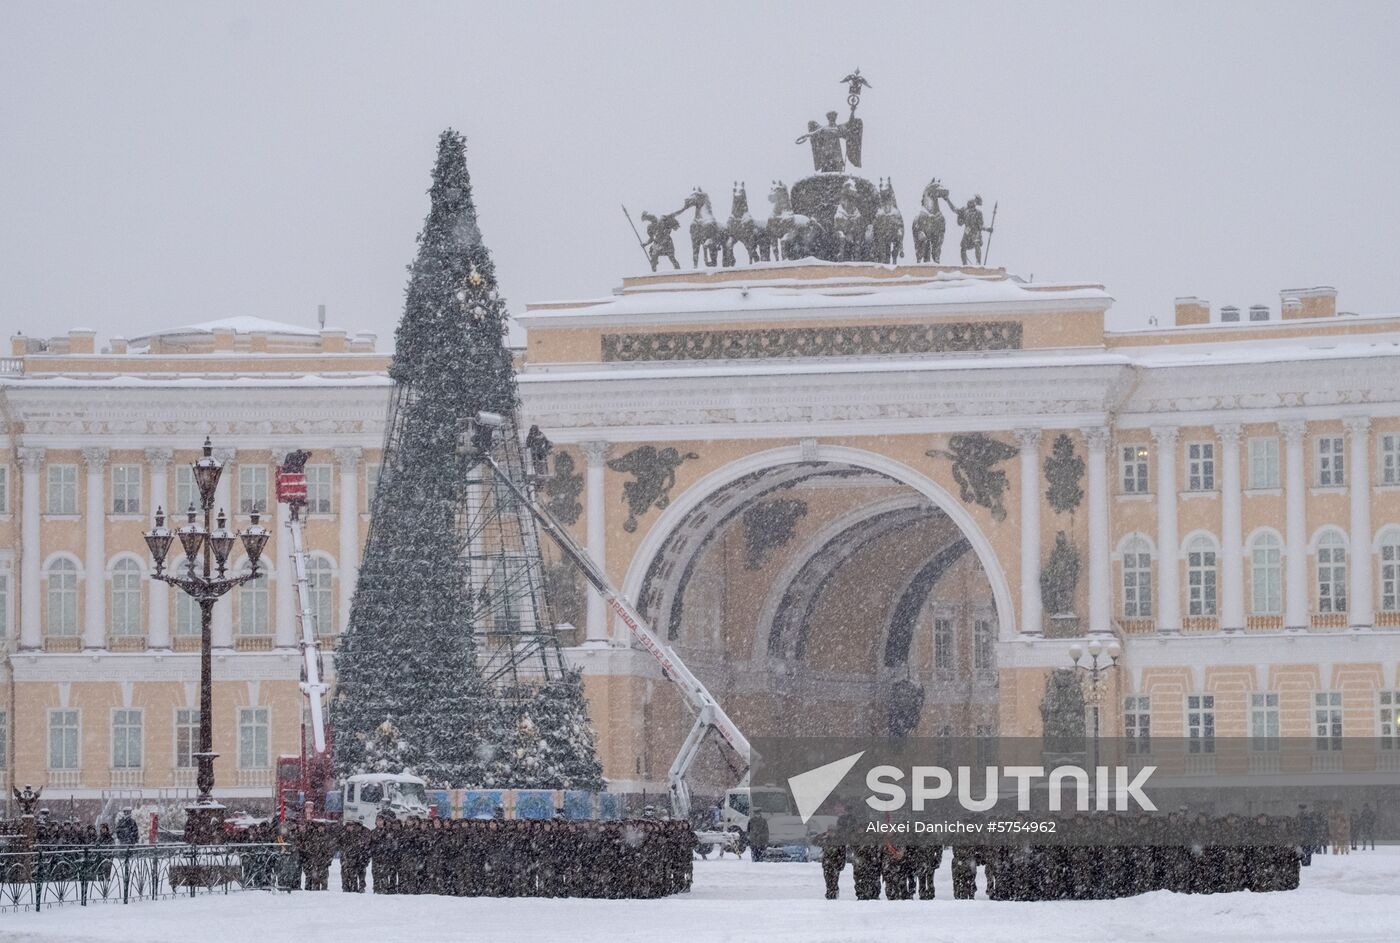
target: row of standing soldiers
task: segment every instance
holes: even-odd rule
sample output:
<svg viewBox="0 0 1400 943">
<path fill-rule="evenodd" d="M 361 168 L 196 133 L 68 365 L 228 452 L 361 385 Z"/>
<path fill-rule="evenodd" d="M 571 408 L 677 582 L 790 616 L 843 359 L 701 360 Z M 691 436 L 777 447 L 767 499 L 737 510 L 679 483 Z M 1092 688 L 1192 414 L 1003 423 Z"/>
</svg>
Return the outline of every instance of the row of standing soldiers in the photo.
<svg viewBox="0 0 1400 943">
<path fill-rule="evenodd" d="M 330 864 L 337 851 L 341 856 L 341 882 L 344 892 L 364 892 L 371 874 L 374 894 L 437 894 L 449 896 L 655 898 L 690 890 L 695 836 L 687 821 L 663 820 L 591 821 L 548 820 L 396 819 L 381 816 L 373 831 L 358 823 L 311 822 L 293 827 L 288 837 L 294 863 L 305 873 L 307 890 L 327 890 Z"/>
<path fill-rule="evenodd" d="M 1063 844 L 1033 844 L 1033 833 L 963 833 L 951 837 L 951 866 L 955 899 L 975 897 L 978 867 L 983 868 L 988 899 L 1021 901 L 1107 899 L 1161 890 L 1191 893 L 1296 890 L 1302 861 L 1296 818 L 1187 815 L 1175 812 L 1165 818 L 1144 815 L 1135 821 L 1117 815 L 1077 816 L 1056 819 L 1054 833 Z M 856 899 L 879 899 L 882 889 L 887 899 L 934 899 L 934 876 L 942 861 L 944 846 L 933 844 L 895 845 L 862 835 L 855 819 L 844 815 L 823 838 L 823 870 L 828 900 L 838 897 L 839 876 L 848 860 L 853 864 Z"/>
</svg>

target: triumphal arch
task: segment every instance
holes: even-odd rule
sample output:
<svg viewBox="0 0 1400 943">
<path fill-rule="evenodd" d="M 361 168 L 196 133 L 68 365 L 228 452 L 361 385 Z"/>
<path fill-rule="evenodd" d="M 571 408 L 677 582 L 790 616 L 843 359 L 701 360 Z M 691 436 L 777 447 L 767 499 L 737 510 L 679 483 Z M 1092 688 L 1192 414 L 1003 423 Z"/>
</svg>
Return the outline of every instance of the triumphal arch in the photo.
<svg viewBox="0 0 1400 943">
<path fill-rule="evenodd" d="M 519 319 L 528 336 L 519 375 L 525 414 L 557 444 L 546 500 L 750 735 L 1040 736 L 1052 709 L 1075 650 L 1122 653 L 1089 692 L 1104 736 L 1138 737 L 1135 753 L 1150 752 L 1153 737 L 1190 741 L 1191 772 L 1211 772 L 1215 738 L 1376 738 L 1381 763 L 1400 768 L 1400 370 L 1400 318 L 1338 312 L 1335 288 L 1281 289 L 1277 303 L 1238 307 L 1183 296 L 1142 330 L 1109 330 L 1110 293 L 1094 282 L 1036 282 L 988 264 L 998 208 L 930 176 L 907 229 L 890 179 L 857 176 L 865 154 L 860 95 L 872 86 L 857 72 L 847 76 L 847 120 L 812 121 L 797 140 L 815 173 L 792 184 L 772 179 L 767 220 L 754 220 L 745 184 L 735 181 L 727 220 L 697 186 L 674 213 L 643 213 L 637 236 L 650 268 L 602 297 L 530 305 Z M 657 788 L 687 724 L 679 699 L 562 564 L 551 579 L 557 617 L 579 628 L 572 656 L 584 670 L 607 774 L 620 790 Z M 688 223 L 693 270 L 681 270 L 672 235 Z M 958 226 L 958 264 L 944 264 L 944 235 Z M 1319 746 L 1319 772 L 1339 759 Z"/>
</svg>

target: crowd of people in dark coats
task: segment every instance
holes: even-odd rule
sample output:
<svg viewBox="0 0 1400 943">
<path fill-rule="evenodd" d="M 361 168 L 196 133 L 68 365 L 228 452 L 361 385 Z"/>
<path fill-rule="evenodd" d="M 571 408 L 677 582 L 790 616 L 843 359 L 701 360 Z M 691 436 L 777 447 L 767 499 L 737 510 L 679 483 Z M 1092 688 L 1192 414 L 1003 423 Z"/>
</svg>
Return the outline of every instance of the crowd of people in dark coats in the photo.
<svg viewBox="0 0 1400 943">
<path fill-rule="evenodd" d="M 438 894 L 446 896 L 656 898 L 690 890 L 695 836 L 688 822 L 646 819 L 615 821 L 468 819 L 397 819 L 381 816 L 373 830 L 357 822 L 314 821 L 290 824 L 283 837 L 290 851 L 288 867 L 299 873 L 300 879 L 280 886 L 328 890 L 330 865 L 337 852 L 341 858 L 341 890 L 382 894 Z M 271 826 L 256 826 L 247 840 L 262 841 L 259 829 Z"/>
<path fill-rule="evenodd" d="M 983 870 L 986 894 L 989 899 L 1022 901 L 1110 899 L 1166 889 L 1181 893 L 1290 890 L 1299 887 L 1300 867 L 1310 861 L 1299 817 L 1190 816 L 1178 811 L 1166 816 L 1077 815 L 1054 819 L 1057 844 L 1038 844 L 1035 831 L 970 832 L 952 835 L 949 840 L 954 898 L 969 899 L 976 895 L 978 868 Z M 864 826 L 845 814 L 822 838 L 824 875 L 827 899 L 838 897 L 840 873 L 848 862 L 853 865 L 856 899 L 919 899 L 934 899 L 934 877 L 946 850 L 939 844 L 893 844 L 864 833 Z"/>
</svg>

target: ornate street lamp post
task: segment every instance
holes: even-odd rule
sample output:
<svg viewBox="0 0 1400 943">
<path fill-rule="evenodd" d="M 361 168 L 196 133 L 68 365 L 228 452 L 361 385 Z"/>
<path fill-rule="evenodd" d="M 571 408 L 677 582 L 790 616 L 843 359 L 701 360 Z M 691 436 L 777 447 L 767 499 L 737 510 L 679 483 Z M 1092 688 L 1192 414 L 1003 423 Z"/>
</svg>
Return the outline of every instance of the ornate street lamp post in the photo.
<svg viewBox="0 0 1400 943">
<path fill-rule="evenodd" d="M 155 563 L 154 577 L 179 588 L 196 601 L 201 609 L 200 714 L 197 784 L 198 794 L 195 803 L 187 808 L 185 841 L 196 844 L 212 843 L 219 838 L 223 807 L 213 799 L 215 753 L 212 749 L 212 610 L 216 601 L 234 587 L 260 576 L 260 558 L 270 533 L 259 524 L 259 511 L 255 508 L 250 515 L 250 526 L 240 534 L 229 530 L 223 508 L 213 518 L 215 492 L 224 464 L 212 456 L 212 443 L 206 437 L 202 456 L 192 466 L 203 516 L 202 525 L 193 504 L 188 508 L 188 521 L 173 532 L 166 525 L 164 510 L 157 508 L 154 528 L 143 535 Z M 230 554 L 240 537 L 248 559 L 249 571 L 241 576 L 226 576 Z M 184 574 L 165 573 L 165 558 L 173 542 L 178 539 L 185 556 Z"/>
<path fill-rule="evenodd" d="M 1093 730 L 1093 764 L 1094 770 L 1091 774 L 1091 782 L 1097 782 L 1101 726 L 1101 708 L 1108 689 L 1108 673 L 1118 667 L 1122 649 L 1116 640 L 1110 641 L 1106 646 L 1095 638 L 1088 643 L 1087 650 L 1090 660 L 1088 665 L 1079 664 L 1086 649 L 1077 643 L 1068 648 L 1072 666 L 1080 675 L 1087 700 L 1091 706 Z M 1110 662 L 1101 665 L 1099 660 L 1106 653 Z"/>
</svg>

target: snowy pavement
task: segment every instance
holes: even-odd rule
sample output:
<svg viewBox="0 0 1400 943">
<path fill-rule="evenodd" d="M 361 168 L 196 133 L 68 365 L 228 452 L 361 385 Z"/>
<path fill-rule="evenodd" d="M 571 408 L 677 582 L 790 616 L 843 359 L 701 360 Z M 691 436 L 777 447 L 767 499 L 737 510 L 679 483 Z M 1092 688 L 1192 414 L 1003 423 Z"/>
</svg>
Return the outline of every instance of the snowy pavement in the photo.
<svg viewBox="0 0 1400 943">
<path fill-rule="evenodd" d="M 1303 872 L 1303 888 L 1292 893 L 1180 896 L 1165 891 L 1117 901 L 1032 903 L 952 900 L 949 867 L 939 868 L 936 901 L 855 902 L 847 868 L 840 902 L 824 901 L 819 865 L 722 860 L 697 862 L 695 886 L 690 894 L 663 900 L 623 901 L 359 896 L 334 892 L 281 895 L 259 892 L 135 904 L 61 908 L 41 913 L 0 913 L 0 941 L 262 943 L 278 941 L 356 943 L 463 941 L 594 943 L 749 943 L 902 943 L 906 941 L 958 941 L 1034 943 L 1060 940 L 1091 941 L 1395 941 L 1400 920 L 1400 847 L 1342 857 L 1322 856 Z"/>
</svg>

